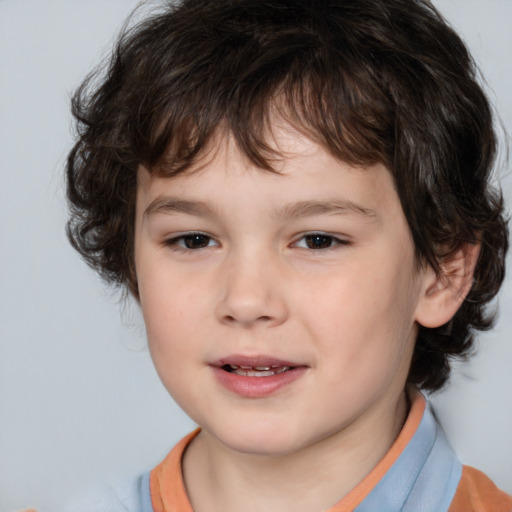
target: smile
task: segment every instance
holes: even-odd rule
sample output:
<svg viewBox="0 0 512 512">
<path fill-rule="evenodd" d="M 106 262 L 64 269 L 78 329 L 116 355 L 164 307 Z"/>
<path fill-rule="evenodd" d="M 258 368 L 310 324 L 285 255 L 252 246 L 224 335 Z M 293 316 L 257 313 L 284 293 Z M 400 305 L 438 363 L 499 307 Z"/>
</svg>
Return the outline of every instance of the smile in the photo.
<svg viewBox="0 0 512 512">
<path fill-rule="evenodd" d="M 211 365 L 216 380 L 223 388 L 240 397 L 249 398 L 261 398 L 268 397 L 292 385 L 303 377 L 308 370 L 308 366 L 295 362 L 278 359 L 270 356 L 253 356 L 231 355 Z"/>
<path fill-rule="evenodd" d="M 255 367 L 247 366 L 240 366 L 233 364 L 227 364 L 222 366 L 222 369 L 227 372 L 241 376 L 252 377 L 268 377 L 281 374 L 294 368 L 289 366 L 259 366 Z"/>
</svg>

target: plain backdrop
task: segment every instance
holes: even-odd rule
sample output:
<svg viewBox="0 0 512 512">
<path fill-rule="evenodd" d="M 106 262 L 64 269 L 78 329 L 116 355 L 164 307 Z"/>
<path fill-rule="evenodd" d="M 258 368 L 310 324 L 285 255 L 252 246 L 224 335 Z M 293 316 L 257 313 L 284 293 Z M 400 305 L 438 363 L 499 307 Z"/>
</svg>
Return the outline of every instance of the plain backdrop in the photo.
<svg viewBox="0 0 512 512">
<path fill-rule="evenodd" d="M 69 246 L 64 233 L 66 214 L 62 168 L 72 140 L 68 98 L 81 79 L 109 50 L 115 34 L 136 4 L 135 0 L 0 0 L 0 512 L 10 512 L 22 507 L 37 506 L 40 512 L 49 512 L 68 497 L 95 482 L 142 471 L 157 463 L 179 438 L 194 426 L 170 399 L 154 373 L 144 339 L 144 330 L 135 306 L 119 304 L 118 298 L 83 264 Z M 501 318 L 495 330 L 480 337 L 479 353 L 472 363 L 456 370 L 450 389 L 432 398 L 438 415 L 462 461 L 484 470 L 502 488 L 512 493 L 512 359 L 512 299 L 509 276 L 500 299 Z M 505 125 L 512 133 L 512 0 L 436 0 L 436 4 L 466 39 L 489 84 L 490 92 Z M 510 204 L 512 177 L 504 172 L 501 180 Z"/>
</svg>

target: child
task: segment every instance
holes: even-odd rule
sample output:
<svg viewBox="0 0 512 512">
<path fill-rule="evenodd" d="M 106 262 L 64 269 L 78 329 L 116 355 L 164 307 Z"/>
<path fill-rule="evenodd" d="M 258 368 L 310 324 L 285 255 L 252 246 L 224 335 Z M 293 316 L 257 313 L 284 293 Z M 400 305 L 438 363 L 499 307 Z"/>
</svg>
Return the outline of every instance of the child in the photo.
<svg viewBox="0 0 512 512">
<path fill-rule="evenodd" d="M 448 380 L 451 358 L 469 354 L 475 331 L 489 328 L 493 318 L 486 307 L 503 282 L 507 235 L 501 196 L 489 184 L 496 146 L 489 104 L 475 78 L 474 64 L 460 39 L 427 1 L 399 0 L 269 0 L 184 0 L 152 16 L 122 35 L 102 83 L 89 79 L 81 86 L 72 103 L 80 134 L 68 160 L 68 195 L 72 214 L 69 226 L 70 240 L 86 261 L 111 282 L 127 288 L 141 305 L 153 362 L 167 390 L 200 427 L 177 445 L 158 467 L 120 488 L 113 488 L 83 510 L 208 511 L 473 511 L 511 512 L 512 500 L 475 469 L 461 466 L 418 390 L 436 391 Z"/>
</svg>

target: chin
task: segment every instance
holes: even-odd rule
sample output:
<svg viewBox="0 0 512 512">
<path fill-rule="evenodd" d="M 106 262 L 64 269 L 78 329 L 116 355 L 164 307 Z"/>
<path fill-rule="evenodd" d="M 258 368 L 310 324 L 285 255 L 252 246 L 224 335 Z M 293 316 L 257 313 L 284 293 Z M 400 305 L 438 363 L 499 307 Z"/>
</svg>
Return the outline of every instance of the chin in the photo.
<svg viewBox="0 0 512 512">
<path fill-rule="evenodd" d="M 308 443 L 306 439 L 302 436 L 297 436 L 297 432 L 275 425 L 261 426 L 263 425 L 253 425 L 249 427 L 247 425 L 237 426 L 232 425 L 229 430 L 216 431 L 208 428 L 209 433 L 225 446 L 232 450 L 242 454 L 264 456 L 284 456 L 297 451 L 305 447 Z"/>
</svg>

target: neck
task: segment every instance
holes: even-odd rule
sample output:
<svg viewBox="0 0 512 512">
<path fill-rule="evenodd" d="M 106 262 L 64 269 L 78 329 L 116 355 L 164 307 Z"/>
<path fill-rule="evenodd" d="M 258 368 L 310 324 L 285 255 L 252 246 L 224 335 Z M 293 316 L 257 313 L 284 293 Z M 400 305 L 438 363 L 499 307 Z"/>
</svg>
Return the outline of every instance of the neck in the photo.
<svg viewBox="0 0 512 512">
<path fill-rule="evenodd" d="M 407 401 L 404 392 L 396 401 L 368 413 L 371 417 L 362 416 L 342 430 L 291 454 L 270 456 L 239 453 L 222 444 L 206 431 L 202 431 L 185 452 L 183 463 L 183 472 L 186 489 L 195 512 L 260 512 L 264 510 L 276 510 L 285 511 L 300 510 L 304 512 L 326 510 L 342 499 L 374 468 L 387 452 L 400 432 L 407 414 Z"/>
</svg>

